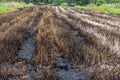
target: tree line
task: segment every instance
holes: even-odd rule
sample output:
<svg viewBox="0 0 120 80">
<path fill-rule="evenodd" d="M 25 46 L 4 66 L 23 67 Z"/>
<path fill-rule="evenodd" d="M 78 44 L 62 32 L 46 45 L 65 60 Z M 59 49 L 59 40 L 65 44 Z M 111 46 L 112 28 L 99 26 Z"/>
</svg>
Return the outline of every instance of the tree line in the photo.
<svg viewBox="0 0 120 80">
<path fill-rule="evenodd" d="M 41 4 L 52 4 L 57 3 L 58 4 L 65 3 L 69 4 L 69 5 L 74 3 L 76 5 L 83 5 L 92 3 L 95 4 L 98 2 L 111 3 L 116 3 L 120 2 L 120 0 L 0 0 L 2 2 L 7 2 L 11 1 L 22 2 L 28 3 Z"/>
</svg>

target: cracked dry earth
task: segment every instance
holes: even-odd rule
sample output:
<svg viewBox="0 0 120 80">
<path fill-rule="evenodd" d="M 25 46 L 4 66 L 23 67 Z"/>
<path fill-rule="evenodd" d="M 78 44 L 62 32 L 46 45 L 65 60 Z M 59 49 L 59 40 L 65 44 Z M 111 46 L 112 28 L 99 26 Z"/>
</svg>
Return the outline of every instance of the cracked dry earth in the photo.
<svg viewBox="0 0 120 80">
<path fill-rule="evenodd" d="M 32 7 L 26 8 L 21 8 L 16 11 L 8 13 L 0 13 L 0 80 L 120 80 L 120 24 L 120 15 L 117 15 L 105 13 L 88 9 L 67 8 L 61 7 L 39 6 Z"/>
</svg>

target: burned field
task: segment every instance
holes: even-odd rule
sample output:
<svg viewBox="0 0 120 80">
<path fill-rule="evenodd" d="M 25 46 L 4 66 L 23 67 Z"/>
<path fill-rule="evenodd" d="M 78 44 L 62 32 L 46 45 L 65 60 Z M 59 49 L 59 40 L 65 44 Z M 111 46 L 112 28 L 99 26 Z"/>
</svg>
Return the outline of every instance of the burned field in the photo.
<svg viewBox="0 0 120 80">
<path fill-rule="evenodd" d="M 26 8 L 22 8 L 10 13 L 0 14 L 0 80 L 119 80 L 120 78 L 120 15 L 116 15 L 104 13 L 87 9 L 66 8 L 58 7 L 43 6 L 39 7 L 38 5 L 34 7 Z"/>
</svg>

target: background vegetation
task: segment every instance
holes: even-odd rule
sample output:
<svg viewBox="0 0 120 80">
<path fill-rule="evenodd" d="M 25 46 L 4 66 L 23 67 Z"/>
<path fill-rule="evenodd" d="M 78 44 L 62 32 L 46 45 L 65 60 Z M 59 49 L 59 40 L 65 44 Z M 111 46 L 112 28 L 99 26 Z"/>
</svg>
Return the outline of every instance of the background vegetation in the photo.
<svg viewBox="0 0 120 80">
<path fill-rule="evenodd" d="M 32 6 L 32 4 L 39 5 L 48 5 L 59 6 L 63 6 L 68 7 L 66 6 L 81 8 L 89 8 L 96 9 L 102 11 L 116 14 L 120 14 L 120 0 L 0 0 L 0 12 L 7 12 L 13 10 L 15 8 L 30 6 Z M 9 2 L 11 3 L 8 3 Z M 15 3 L 16 2 L 18 3 Z"/>
</svg>

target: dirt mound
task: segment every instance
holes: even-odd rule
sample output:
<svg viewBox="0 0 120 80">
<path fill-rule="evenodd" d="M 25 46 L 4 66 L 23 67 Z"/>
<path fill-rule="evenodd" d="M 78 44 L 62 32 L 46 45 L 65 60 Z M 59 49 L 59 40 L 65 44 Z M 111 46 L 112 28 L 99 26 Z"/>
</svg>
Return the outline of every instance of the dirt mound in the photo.
<svg viewBox="0 0 120 80">
<path fill-rule="evenodd" d="M 0 15 L 0 80 L 104 80 L 119 80 L 120 78 L 120 22 L 120 16 L 118 15 L 109 14 L 91 10 L 89 9 L 64 8 L 62 7 L 38 6 L 27 8 L 22 8 L 17 11 Z"/>
</svg>

